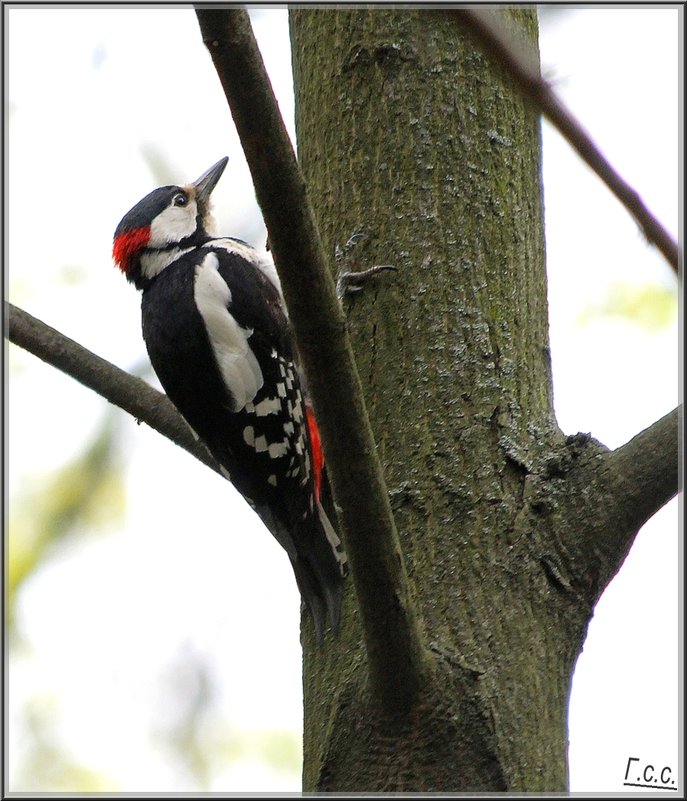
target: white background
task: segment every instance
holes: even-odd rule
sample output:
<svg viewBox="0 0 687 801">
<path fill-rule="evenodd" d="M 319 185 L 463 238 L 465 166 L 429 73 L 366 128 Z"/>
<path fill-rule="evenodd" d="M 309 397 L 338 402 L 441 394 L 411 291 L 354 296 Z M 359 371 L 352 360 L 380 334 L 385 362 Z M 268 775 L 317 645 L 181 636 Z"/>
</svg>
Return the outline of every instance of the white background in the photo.
<svg viewBox="0 0 687 801">
<path fill-rule="evenodd" d="M 204 708 L 199 746 L 211 757 L 204 788 L 221 792 L 299 790 L 299 773 L 264 762 L 260 731 L 298 733 L 302 723 L 298 595 L 286 557 L 229 486 L 162 438 L 122 414 L 120 431 L 126 460 L 126 515 L 118 526 L 64 543 L 20 591 L 17 625 L 24 638 L 10 656 L 9 699 L 10 790 L 53 790 L 21 772 L 35 743 L 29 721 L 34 717 L 53 748 L 100 777 L 101 789 L 138 792 L 200 789 L 164 735 L 201 696 L 197 669 L 202 665 L 211 702 Z M 138 296 L 111 265 L 112 230 L 125 212 L 157 184 L 142 154 L 155 148 L 180 183 L 193 179 L 226 153 L 231 161 L 213 197 L 221 230 L 261 246 L 265 241 L 245 164 L 216 75 L 203 47 L 194 13 L 188 9 L 22 8 L 8 10 L 9 298 L 14 302 L 115 364 L 129 370 L 144 360 Z M 589 432 L 611 448 L 620 445 L 678 404 L 678 322 L 650 333 L 630 321 L 594 316 L 583 324 L 580 316 L 602 303 L 613 282 L 676 284 L 674 276 L 612 197 L 549 126 L 544 124 L 544 167 L 551 334 L 557 416 L 565 433 Z M 679 606 L 678 503 L 672 501 L 644 527 L 624 565 L 598 605 L 576 670 L 570 708 L 570 769 L 572 791 L 621 791 L 629 756 L 678 772 Z M 613 163 L 676 237 L 678 216 L 678 10 L 663 8 L 558 10 L 548 7 L 542 13 L 541 47 L 543 70 Z M 105 401 L 31 356 L 10 346 L 9 423 L 10 498 L 76 455 L 102 420 Z M 253 11 L 254 26 L 288 127 L 292 131 L 292 96 L 285 10 Z"/>
</svg>

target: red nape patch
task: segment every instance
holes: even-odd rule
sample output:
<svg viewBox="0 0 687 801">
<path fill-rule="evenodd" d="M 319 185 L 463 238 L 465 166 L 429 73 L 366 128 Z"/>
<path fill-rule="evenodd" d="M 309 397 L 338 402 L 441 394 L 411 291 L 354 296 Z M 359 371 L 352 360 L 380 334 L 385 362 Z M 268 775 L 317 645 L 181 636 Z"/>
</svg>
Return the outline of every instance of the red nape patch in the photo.
<svg viewBox="0 0 687 801">
<path fill-rule="evenodd" d="M 128 231 L 116 237 L 113 244 L 113 258 L 116 265 L 125 273 L 129 273 L 133 268 L 133 261 L 136 256 L 148 243 L 150 236 L 150 227 L 146 226 Z"/>
<path fill-rule="evenodd" d="M 310 439 L 311 453 L 312 457 L 314 481 L 315 502 L 320 502 L 321 483 L 322 475 L 324 465 L 324 457 L 319 430 L 317 425 L 312 407 L 306 403 L 306 417 Z"/>
</svg>

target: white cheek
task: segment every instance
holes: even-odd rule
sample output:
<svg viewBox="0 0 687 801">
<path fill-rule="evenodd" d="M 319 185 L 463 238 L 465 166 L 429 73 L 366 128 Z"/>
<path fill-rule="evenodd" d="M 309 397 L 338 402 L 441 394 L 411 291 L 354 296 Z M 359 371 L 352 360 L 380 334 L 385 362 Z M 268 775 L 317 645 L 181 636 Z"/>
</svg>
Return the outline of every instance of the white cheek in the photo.
<svg viewBox="0 0 687 801">
<path fill-rule="evenodd" d="M 191 201 L 187 206 L 170 206 L 155 218 L 151 226 L 151 233 L 148 248 L 160 248 L 172 242 L 178 242 L 194 233 L 196 229 L 196 221 L 197 209 L 195 201 Z"/>
</svg>

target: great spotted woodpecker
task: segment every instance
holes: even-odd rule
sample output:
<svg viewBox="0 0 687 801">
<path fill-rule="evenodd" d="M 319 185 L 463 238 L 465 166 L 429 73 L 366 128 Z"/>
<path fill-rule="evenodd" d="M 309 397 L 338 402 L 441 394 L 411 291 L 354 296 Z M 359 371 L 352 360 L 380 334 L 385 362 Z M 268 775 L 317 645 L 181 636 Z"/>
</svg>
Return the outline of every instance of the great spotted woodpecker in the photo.
<svg viewBox="0 0 687 801">
<path fill-rule="evenodd" d="M 222 471 L 254 509 L 289 556 L 300 592 L 314 619 L 317 640 L 320 644 L 328 621 L 335 634 L 338 630 L 346 557 L 340 541 L 322 505 L 323 454 L 314 414 L 306 396 L 296 361 L 280 284 L 273 262 L 237 238 L 213 236 L 215 224 L 210 211 L 210 196 L 229 160 L 225 157 L 190 185 L 159 187 L 142 199 L 123 218 L 114 232 L 113 261 L 142 293 L 142 331 L 151 362 L 165 392 L 220 465 Z"/>
</svg>

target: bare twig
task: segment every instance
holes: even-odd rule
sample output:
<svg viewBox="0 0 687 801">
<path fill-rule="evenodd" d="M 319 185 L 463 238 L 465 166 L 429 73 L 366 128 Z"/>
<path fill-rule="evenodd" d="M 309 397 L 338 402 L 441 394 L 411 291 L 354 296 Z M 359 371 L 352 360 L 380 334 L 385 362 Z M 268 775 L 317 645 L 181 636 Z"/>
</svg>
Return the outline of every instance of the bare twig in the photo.
<svg viewBox="0 0 687 801">
<path fill-rule="evenodd" d="M 521 92 L 557 129 L 625 207 L 641 228 L 647 240 L 657 247 L 674 270 L 679 274 L 679 252 L 678 245 L 659 221 L 652 214 L 636 191 L 619 175 L 604 157 L 589 135 L 556 94 L 549 84 L 541 78 L 538 67 L 530 63 L 521 54 L 517 44 L 499 22 L 492 12 L 472 8 L 456 10 L 451 12 L 469 29 L 487 52 L 507 69 L 509 75 Z"/>
<path fill-rule="evenodd" d="M 341 308 L 337 300 L 333 278 L 329 273 L 304 182 L 277 105 L 245 10 L 196 9 L 203 39 L 210 53 L 228 101 L 252 175 L 256 193 L 268 229 L 270 246 L 280 275 L 287 304 L 321 429 L 336 501 L 341 508 L 345 537 L 364 633 L 373 694 L 383 712 L 392 716 L 409 710 L 423 684 L 424 658 L 416 615 L 409 598 L 407 578 L 388 497 Z"/>
<path fill-rule="evenodd" d="M 132 415 L 140 422 L 144 422 L 217 472 L 219 467 L 202 444 L 195 439 L 189 427 L 167 397 L 140 379 L 131 375 L 98 356 L 20 308 L 5 302 L 5 313 L 8 324 L 8 337 L 10 341 L 64 372 Z"/>
</svg>

